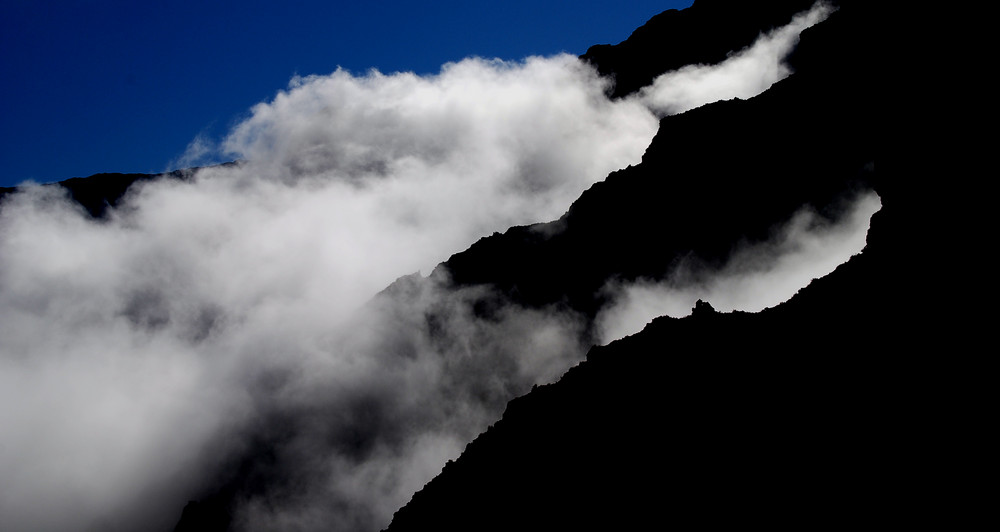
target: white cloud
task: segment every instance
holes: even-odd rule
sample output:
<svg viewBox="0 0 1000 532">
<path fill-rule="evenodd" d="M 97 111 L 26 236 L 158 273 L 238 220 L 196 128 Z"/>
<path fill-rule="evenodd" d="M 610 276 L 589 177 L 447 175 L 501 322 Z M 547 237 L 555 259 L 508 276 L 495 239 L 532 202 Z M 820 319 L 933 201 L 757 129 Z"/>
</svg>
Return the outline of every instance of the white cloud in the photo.
<svg viewBox="0 0 1000 532">
<path fill-rule="evenodd" d="M 660 114 L 676 114 L 715 101 L 736 98 L 749 98 L 765 90 L 774 83 L 788 76 L 791 72 L 783 60 L 797 43 L 800 32 L 824 20 L 834 10 L 826 2 L 818 2 L 813 8 L 794 17 L 791 23 L 759 37 L 753 45 L 732 55 L 725 61 L 717 65 L 691 65 L 658 76 L 651 85 L 642 89 L 635 97 Z"/>
<path fill-rule="evenodd" d="M 171 528 L 187 499 L 199 496 L 255 438 L 273 442 L 283 473 L 304 489 L 289 492 L 279 486 L 247 501 L 238 514 L 249 529 L 330 528 L 333 523 L 375 528 L 502 410 L 507 400 L 536 383 L 554 380 L 584 353 L 575 340 L 580 323 L 573 315 L 503 306 L 485 320 L 470 308 L 477 291 L 446 292 L 427 282 L 397 306 L 365 302 L 399 276 L 430 268 L 488 233 L 559 217 L 582 191 L 612 171 L 639 161 L 658 124 L 646 101 L 669 113 L 664 94 L 611 102 L 604 97 L 605 82 L 574 57 L 564 55 L 515 63 L 470 59 L 447 65 L 435 76 L 336 73 L 297 79 L 271 102 L 261 104 L 219 144 L 242 165 L 201 170 L 188 182 L 166 180 L 144 183 L 105 221 L 93 221 L 54 188 L 34 187 L 6 199 L 0 209 L 0 427 L 0 527 L 6 530 L 141 529 Z M 206 158 L 211 142 L 196 138 L 187 155 Z M 680 78 L 660 89 L 680 96 Z M 746 94 L 714 92 L 710 99 Z M 422 317 L 433 309 L 434 324 Z"/>
<path fill-rule="evenodd" d="M 597 75 L 571 56 L 512 63 L 471 59 L 445 66 L 437 77 L 334 74 L 300 79 L 271 103 L 258 105 L 223 144 L 245 163 L 198 172 L 191 182 L 164 180 L 142 184 L 105 222 L 94 222 L 55 189 L 36 187 L 6 200 L 0 213 L 0 365 L 3 382 L 0 417 L 5 427 L 0 462 L 6 485 L 0 496 L 3 529 L 67 529 L 112 523 L 131 528 L 170 527 L 189 496 L 193 498 L 246 428 L 265 418 L 300 419 L 303 410 L 336 412 L 363 399 L 390 419 L 371 430 L 370 459 L 355 463 L 332 448 L 319 462 L 289 447 L 288 468 L 301 461 L 337 482 L 308 481 L 317 492 L 351 504 L 341 516 L 322 511 L 319 518 L 381 523 L 442 465 L 442 452 L 454 457 L 462 444 L 501 412 L 506 400 L 542 379 L 553 379 L 579 356 L 572 321 L 539 313 L 506 311 L 499 321 L 473 321 L 461 294 L 428 296 L 419 304 L 447 308 L 448 343 L 417 326 L 395 333 L 400 324 L 377 312 L 358 324 L 359 307 L 398 276 L 431 267 L 485 235 L 515 225 L 557 218 L 584 189 L 613 170 L 637 162 L 656 129 L 656 118 L 636 102 L 609 102 Z M 264 522 L 310 515 L 297 496 L 283 501 Z M 399 348 L 415 351 L 402 363 L 384 352 L 386 337 L 398 337 Z M 346 437 L 305 433 L 292 442 L 305 447 Z M 406 430 L 392 425 L 416 406 L 427 409 Z M 536 354 L 519 361 L 514 348 Z M 387 445 L 397 435 L 415 442 Z M 368 484 L 371 476 L 384 479 L 377 489 Z"/>
<path fill-rule="evenodd" d="M 642 281 L 626 284 L 614 283 L 607 288 L 614 296 L 615 303 L 603 309 L 598 319 L 601 340 L 605 343 L 638 332 L 655 317 L 666 315 L 680 317 L 689 315 L 697 299 L 708 301 L 717 311 L 726 312 L 736 310 L 757 311 L 774 306 L 788 299 L 813 279 L 826 275 L 863 249 L 870 218 L 880 207 L 879 197 L 870 191 L 856 198 L 847 214 L 836 224 L 826 223 L 811 210 L 803 209 L 777 230 L 769 241 L 734 250 L 727 264 L 715 272 L 697 264 L 681 264 L 666 281 Z"/>
<path fill-rule="evenodd" d="M 168 163 L 169 170 L 180 169 L 184 169 L 201 166 L 205 166 L 216 163 L 215 158 L 218 148 L 207 133 L 203 132 L 197 135 L 188 145 L 183 153 L 178 157 Z"/>
</svg>

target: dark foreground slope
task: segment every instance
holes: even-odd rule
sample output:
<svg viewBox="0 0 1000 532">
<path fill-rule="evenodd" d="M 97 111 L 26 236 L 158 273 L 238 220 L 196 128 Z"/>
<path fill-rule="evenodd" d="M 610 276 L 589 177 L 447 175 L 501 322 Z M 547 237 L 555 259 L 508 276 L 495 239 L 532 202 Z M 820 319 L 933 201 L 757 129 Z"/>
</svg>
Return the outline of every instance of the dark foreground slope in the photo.
<svg viewBox="0 0 1000 532">
<path fill-rule="evenodd" d="M 872 223 L 872 239 L 868 250 L 784 304 L 766 312 L 720 314 L 701 302 L 687 319 L 659 318 L 637 335 L 591 350 L 585 362 L 570 370 L 558 383 L 540 387 L 510 403 L 502 419 L 467 447 L 466 451 L 397 513 L 388 531 L 427 530 L 629 530 L 672 525 L 680 528 L 759 525 L 789 529 L 855 525 L 893 512 L 899 486 L 915 480 L 907 431 L 911 413 L 923 409 L 907 388 L 912 368 L 901 331 L 883 317 L 894 301 L 888 289 L 894 267 L 877 241 L 890 236 L 884 223 L 895 214 L 887 205 Z"/>
<path fill-rule="evenodd" d="M 676 255 L 649 248 L 687 247 L 712 258 L 737 234 L 765 227 L 767 213 L 792 208 L 802 199 L 835 197 L 837 178 L 861 177 L 879 192 L 884 207 L 872 220 L 865 251 L 780 306 L 758 313 L 718 313 L 702 302 L 688 319 L 659 318 L 638 334 L 592 351 L 559 381 L 510 402 L 504 416 L 395 515 L 389 530 L 615 530 L 669 526 L 706 527 L 756 524 L 787 529 L 884 521 L 898 510 L 900 493 L 911 493 L 928 469 L 914 467 L 914 413 L 924 414 L 934 392 L 918 389 L 919 358 L 912 356 L 913 340 L 900 271 L 905 270 L 907 213 L 898 182 L 875 179 L 875 38 L 871 5 L 849 3 L 824 23 L 804 33 L 794 61 L 799 72 L 754 100 L 723 102 L 665 120 L 641 166 L 621 172 L 586 193 L 563 221 L 566 234 L 586 225 L 576 249 L 571 245 L 531 262 L 536 268 L 569 253 L 583 271 L 607 271 L 604 262 L 661 268 Z M 487 257 L 489 248 L 505 241 L 520 258 L 546 248 L 545 238 L 510 238 L 525 228 L 511 231 L 465 253 Z M 598 226 L 619 224 L 653 229 L 618 247 Z M 513 272 L 505 277 L 512 294 L 544 294 L 557 275 L 533 286 Z M 460 281 L 467 256 L 449 261 Z M 625 180 L 636 184 L 630 196 L 616 190 Z M 683 198 L 660 210 L 652 207 L 672 196 Z"/>
</svg>

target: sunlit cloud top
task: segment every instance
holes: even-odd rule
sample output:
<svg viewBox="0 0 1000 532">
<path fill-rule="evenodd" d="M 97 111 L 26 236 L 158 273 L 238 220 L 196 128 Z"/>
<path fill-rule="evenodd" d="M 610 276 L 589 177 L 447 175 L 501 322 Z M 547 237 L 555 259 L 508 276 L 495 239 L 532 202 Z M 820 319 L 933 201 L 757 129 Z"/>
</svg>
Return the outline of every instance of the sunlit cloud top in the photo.
<svg viewBox="0 0 1000 532">
<path fill-rule="evenodd" d="M 501 3 L 384 1 L 375 3 L 327 2 L 316 0 L 285 2 L 216 1 L 132 2 L 120 0 L 44 0 L 0 2 L 0 69 L 4 74 L 0 97 L 0 186 L 12 186 L 26 179 L 48 182 L 103 172 L 155 173 L 170 170 L 195 135 L 217 140 L 255 103 L 269 99 L 294 76 L 326 75 L 341 67 L 359 75 L 374 67 L 383 72 L 412 71 L 418 74 L 436 73 L 442 64 L 472 56 L 517 60 L 531 55 L 582 54 L 590 45 L 623 41 L 635 27 L 662 10 L 690 6 L 691 0 L 637 1 L 619 5 L 592 1 L 515 0 Z"/>
</svg>

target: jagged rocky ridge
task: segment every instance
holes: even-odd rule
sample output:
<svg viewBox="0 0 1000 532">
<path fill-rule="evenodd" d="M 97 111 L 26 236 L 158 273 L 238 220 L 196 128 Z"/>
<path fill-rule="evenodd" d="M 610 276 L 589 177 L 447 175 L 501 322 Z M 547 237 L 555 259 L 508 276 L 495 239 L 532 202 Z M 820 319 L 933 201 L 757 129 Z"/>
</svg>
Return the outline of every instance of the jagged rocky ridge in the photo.
<svg viewBox="0 0 1000 532">
<path fill-rule="evenodd" d="M 688 319 L 659 318 L 639 334 L 590 351 L 586 360 L 557 381 L 510 402 L 504 416 L 395 515 L 389 530 L 614 530 L 664 526 L 705 527 L 757 524 L 782 528 L 854 525 L 877 514 L 885 515 L 900 482 L 912 477 L 906 451 L 911 396 L 902 322 L 885 318 L 903 300 L 901 236 L 906 222 L 896 183 L 874 177 L 877 63 L 872 4 L 845 2 L 829 20 L 805 32 L 792 60 L 797 73 L 751 101 L 720 102 L 664 120 L 641 165 L 616 173 L 587 192 L 561 221 L 558 235 L 546 239 L 537 228 L 517 228 L 485 240 L 441 267 L 453 269 L 456 282 L 474 282 L 490 276 L 477 268 L 504 254 L 528 259 L 524 268 L 490 272 L 512 296 L 538 303 L 565 292 L 571 305 L 592 310 L 596 272 L 651 276 L 668 267 L 681 250 L 691 250 L 710 261 L 722 257 L 734 237 L 755 238 L 774 216 L 805 202 L 830 200 L 853 183 L 869 183 L 881 196 L 883 208 L 872 220 L 864 252 L 799 292 L 791 301 L 759 313 L 719 313 L 701 301 Z M 544 270 L 565 255 L 585 272 L 566 281 Z M 625 226 L 644 236 L 616 246 Z M 529 268 L 543 271 L 541 279 L 526 275 Z M 737 151 L 719 158 L 722 146 Z"/>
</svg>

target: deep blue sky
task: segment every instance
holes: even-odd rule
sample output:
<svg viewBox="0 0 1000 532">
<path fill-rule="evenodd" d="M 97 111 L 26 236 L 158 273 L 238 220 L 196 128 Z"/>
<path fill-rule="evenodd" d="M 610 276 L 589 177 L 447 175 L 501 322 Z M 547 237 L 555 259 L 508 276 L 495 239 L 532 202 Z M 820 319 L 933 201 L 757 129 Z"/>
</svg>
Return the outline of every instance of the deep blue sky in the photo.
<svg viewBox="0 0 1000 532">
<path fill-rule="evenodd" d="M 692 0 L 585 1 L 513 0 L 486 3 L 462 1 L 418 2 L 389 1 L 353 2 L 323 1 L 53 0 L 0 0 L 0 186 L 11 186 L 27 178 L 45 182 L 102 172 L 164 172 L 198 133 L 218 138 L 256 102 L 268 100 L 295 75 L 326 74 L 341 66 L 359 74 L 374 66 L 382 71 L 437 72 L 442 63 L 474 55 L 517 60 L 530 54 L 583 53 L 590 44 L 619 42 L 653 15 L 667 9 L 688 7 Z"/>
</svg>

